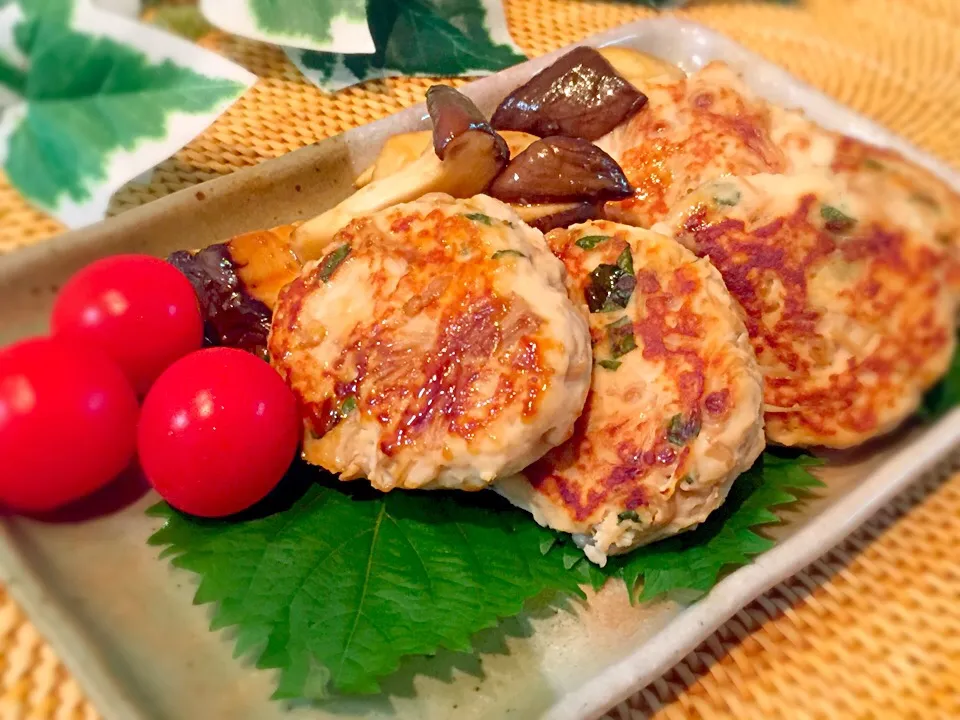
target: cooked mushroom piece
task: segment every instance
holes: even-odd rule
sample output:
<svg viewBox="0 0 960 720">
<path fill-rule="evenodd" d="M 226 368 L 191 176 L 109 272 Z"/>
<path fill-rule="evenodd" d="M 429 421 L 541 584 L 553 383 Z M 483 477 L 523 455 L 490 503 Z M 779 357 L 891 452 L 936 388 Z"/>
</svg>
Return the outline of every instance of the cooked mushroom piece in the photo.
<svg viewBox="0 0 960 720">
<path fill-rule="evenodd" d="M 425 130 L 402 133 L 388 137 L 373 164 L 368 167 L 355 181 L 355 187 L 360 188 L 375 180 L 379 180 L 392 174 L 413 162 L 431 147 L 432 130 Z"/>
<path fill-rule="evenodd" d="M 595 203 L 587 201 L 578 202 L 531 204 L 515 204 L 511 205 L 514 211 L 529 225 L 545 233 L 556 228 L 565 228 L 571 225 L 594 219 L 600 218 L 602 214 L 602 203 Z"/>
<path fill-rule="evenodd" d="M 489 194 L 503 201 L 526 204 L 578 200 L 614 200 L 628 197 L 632 191 L 628 181 L 619 165 L 606 153 L 591 143 L 581 139 L 557 136 L 538 140 L 512 160 L 490 185 Z"/>
<path fill-rule="evenodd" d="M 393 174 L 414 161 L 427 151 L 432 152 L 432 130 L 402 133 L 388 137 L 373 164 L 357 177 L 354 184 L 358 189 L 375 180 L 379 180 Z M 536 136 L 524 132 L 504 131 L 498 133 L 507 143 L 512 158 L 517 155 L 538 139 Z"/>
<path fill-rule="evenodd" d="M 494 132 L 488 121 L 470 99 L 452 87 L 441 85 L 431 86 L 426 95 L 426 104 L 433 126 L 432 138 L 435 154 L 442 160 L 455 156 L 462 148 L 470 143 L 470 133 L 476 131 L 488 136 L 493 140 L 498 155 L 505 159 L 509 158 L 509 149 L 504 140 Z"/>
<path fill-rule="evenodd" d="M 283 225 L 272 229 L 249 232 L 194 252 L 183 250 L 175 252 L 168 257 L 168 262 L 182 272 L 192 284 L 197 294 L 204 323 L 204 337 L 206 345 L 235 347 L 265 357 L 272 313 L 280 290 L 299 275 L 301 267 L 290 248 L 290 236 L 295 226 Z"/>
<path fill-rule="evenodd" d="M 542 137 L 557 135 L 580 138 L 592 141 L 604 135 L 645 105 L 647 98 L 616 72 L 613 66 L 595 48 L 577 47 L 535 76 L 504 99 L 494 114 L 491 123 L 495 129 L 524 131 Z"/>
<path fill-rule="evenodd" d="M 448 86 L 433 86 L 427 92 L 427 106 L 433 125 L 434 152 L 427 152 L 396 172 L 366 185 L 336 206 L 300 226 L 293 234 L 293 248 L 302 262 L 319 258 L 335 233 L 356 217 L 372 213 L 393 205 L 414 200 L 428 193 L 442 192 L 457 198 L 467 198 L 483 192 L 509 160 L 509 149 L 504 139 L 493 130 L 470 99 Z"/>
</svg>

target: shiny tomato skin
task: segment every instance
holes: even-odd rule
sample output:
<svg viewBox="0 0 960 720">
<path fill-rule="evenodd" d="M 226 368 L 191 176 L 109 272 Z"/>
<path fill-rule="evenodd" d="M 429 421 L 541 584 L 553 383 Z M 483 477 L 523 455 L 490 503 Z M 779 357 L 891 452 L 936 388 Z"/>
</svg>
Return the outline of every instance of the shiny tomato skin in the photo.
<svg viewBox="0 0 960 720">
<path fill-rule="evenodd" d="M 76 338 L 98 345 L 120 365 L 139 394 L 143 395 L 155 379 L 175 360 L 201 347 L 203 339 L 203 321 L 195 291 L 185 276 L 163 260 L 148 255 L 118 255 L 99 260 L 78 271 L 63 287 L 56 298 L 51 320 L 53 334 Z"/>
<path fill-rule="evenodd" d="M 109 357 L 97 348 L 63 338 L 35 338 L 21 341 L 0 351 L 0 501 L 17 511 L 45 512 L 72 502 L 106 485 L 130 463 L 134 453 L 138 410 L 137 398 L 123 372 Z"/>
<path fill-rule="evenodd" d="M 285 475 L 298 449 L 302 425 L 295 395 L 272 367 L 252 354 L 232 348 L 209 348 L 192 353 L 177 361 L 157 379 L 144 401 L 138 431 L 138 445 L 141 467 L 156 491 L 174 507 L 186 513 L 204 517 L 222 517 L 242 511 L 264 498 Z"/>
</svg>

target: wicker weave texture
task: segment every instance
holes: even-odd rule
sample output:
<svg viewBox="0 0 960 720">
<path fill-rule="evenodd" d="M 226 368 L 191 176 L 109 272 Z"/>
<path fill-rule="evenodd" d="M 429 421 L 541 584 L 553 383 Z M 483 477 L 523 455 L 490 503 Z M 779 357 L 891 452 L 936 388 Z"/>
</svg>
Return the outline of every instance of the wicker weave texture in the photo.
<svg viewBox="0 0 960 720">
<path fill-rule="evenodd" d="M 707 718 L 713 720 L 768 720 L 772 718 L 916 718 L 945 720 L 960 717 L 960 563 L 956 552 L 960 538 L 960 473 L 947 480 L 934 474 L 901 495 L 843 544 L 745 608 L 667 674 L 609 714 L 608 720 Z"/>
<path fill-rule="evenodd" d="M 933 476 L 904 494 L 840 547 L 750 605 L 657 682 L 610 713 L 609 718 L 732 718 L 960 718 L 960 473 L 947 480 Z M 679 13 L 723 32 L 850 106 L 902 134 L 956 166 L 960 164 L 960 0 L 798 0 L 794 3 L 706 1 Z M 422 100 L 430 79 L 390 79 L 327 95 L 305 82 L 278 49 L 214 32 L 200 41 L 253 71 L 261 80 L 208 130 L 156 169 L 149 184 L 131 183 L 115 195 L 110 210 L 115 214 L 175 191 L 288 152 Z M 0 591 L 0 719 L 94 718 L 98 715 L 19 608 Z M 506 0 L 508 23 L 518 43 L 534 56 L 611 27 L 653 14 L 651 10 L 630 3 L 569 0 Z M 63 231 L 56 221 L 28 207 L 0 176 L 0 251 L 35 243 Z"/>
<path fill-rule="evenodd" d="M 719 30 L 784 67 L 848 105 L 890 127 L 955 165 L 960 165 L 960 94 L 955 85 L 960 66 L 960 2 L 949 0 L 812 0 L 790 4 L 771 2 L 720 2 L 705 0 L 679 13 Z M 183 188 L 287 152 L 389 114 L 421 100 L 432 79 L 392 79 L 371 82 L 329 95 L 306 82 L 277 48 L 213 32 L 200 42 L 241 64 L 261 78 L 254 87 L 200 136 L 156 169 L 149 183 L 131 183 L 116 194 L 109 212 L 118 213 Z M 625 2 L 593 2 L 578 0 L 506 0 L 507 18 L 516 41 L 531 55 L 542 54 L 602 30 L 653 14 L 652 10 Z M 62 226 L 26 207 L 0 176 L 0 251 L 26 245 L 62 231 Z"/>
<path fill-rule="evenodd" d="M 4 720 L 97 720 L 99 716 L 57 657 L 17 605 L 4 590 L 0 590 L 0 717 Z"/>
</svg>

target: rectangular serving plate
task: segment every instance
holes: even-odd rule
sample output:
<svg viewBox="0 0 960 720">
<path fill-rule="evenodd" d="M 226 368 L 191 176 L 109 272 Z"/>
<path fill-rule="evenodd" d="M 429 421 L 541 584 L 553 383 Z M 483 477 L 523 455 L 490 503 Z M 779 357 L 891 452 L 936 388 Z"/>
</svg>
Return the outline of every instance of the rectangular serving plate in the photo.
<svg viewBox="0 0 960 720">
<path fill-rule="evenodd" d="M 232 658 L 232 632 L 209 632 L 209 608 L 192 606 L 195 576 L 169 567 L 145 541 L 158 524 L 142 512 L 157 499 L 150 493 L 119 511 L 84 521 L 48 523 L 16 517 L 0 518 L 0 576 L 70 668 L 104 716 L 118 720 L 144 720 L 393 717 L 414 719 L 532 717 L 556 719 L 594 717 L 662 674 L 748 602 L 822 555 L 922 474 L 945 460 L 960 443 L 960 411 L 955 411 L 931 427 L 910 427 L 850 454 L 834 456 L 823 475 L 828 487 L 810 500 L 784 513 L 788 522 L 771 530 L 777 546 L 723 580 L 705 598 L 689 606 L 672 599 L 631 607 L 621 584 L 611 583 L 586 603 L 572 602 L 559 611 L 531 613 L 477 637 L 478 656 L 442 652 L 434 659 L 412 659 L 398 675 L 387 680 L 382 696 L 342 699 L 315 706 L 287 706 L 269 700 L 274 675 Z M 182 247 L 199 247 L 245 231 L 311 217 L 350 194 L 354 177 L 371 162 L 387 136 L 427 125 L 422 104 L 269 162 L 172 195 L 99 224 L 0 259 L 0 301 L 5 313 L 0 342 L 44 330 L 55 289 L 75 270 L 95 258 L 119 252 L 143 251 L 161 255 Z M 896 149 L 960 189 L 960 175 L 732 41 L 701 26 L 666 16 L 627 25 L 583 41 L 594 46 L 617 45 L 643 50 L 692 71 L 717 58 L 739 69 L 755 92 L 783 105 L 802 108 L 820 124 Z M 488 112 L 509 91 L 552 61 L 562 50 L 468 85 L 464 90 Z M 69 428 L 55 428 L 51 437 L 68 440 Z"/>
</svg>

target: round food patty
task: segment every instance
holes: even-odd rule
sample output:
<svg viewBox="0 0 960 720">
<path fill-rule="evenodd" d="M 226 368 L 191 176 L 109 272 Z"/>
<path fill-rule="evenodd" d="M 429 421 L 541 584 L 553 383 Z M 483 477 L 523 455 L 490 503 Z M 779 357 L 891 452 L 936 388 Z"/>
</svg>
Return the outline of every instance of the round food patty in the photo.
<svg viewBox="0 0 960 720">
<path fill-rule="evenodd" d="M 494 488 L 515 504 L 531 512 L 539 523 L 575 535 L 589 559 L 603 566 L 606 557 L 696 526 L 722 503 L 734 478 L 750 467 L 764 447 L 761 376 L 737 307 L 716 269 L 674 241 L 654 232 L 598 220 L 549 233 L 547 241 L 568 270 L 571 297 L 587 302 L 594 350 L 594 371 L 591 391 L 572 438 L 519 475 L 498 481 Z"/>
<path fill-rule="evenodd" d="M 337 234 L 323 258 L 306 266 L 301 276 L 282 291 L 276 308 L 269 343 L 271 361 L 300 398 L 306 419 L 303 458 L 347 479 L 367 477 L 376 488 L 438 488 L 481 489 L 499 475 L 518 471 L 567 438 L 584 403 L 590 380 L 589 330 L 583 312 L 566 297 L 563 265 L 550 253 L 541 233 L 525 225 L 508 206 L 483 195 L 464 201 L 437 193 L 354 220 Z"/>
<path fill-rule="evenodd" d="M 686 198 L 674 214 L 654 228 L 673 237 L 718 268 L 726 284 L 745 312 L 747 329 L 764 375 L 767 438 L 783 445 L 851 447 L 890 430 L 918 408 L 923 393 L 946 371 L 954 346 L 954 302 L 947 280 L 952 262 L 946 250 L 927 232 L 916 232 L 889 211 L 883 196 L 858 193 L 841 177 L 816 172 L 790 176 L 759 175 L 746 178 L 727 178 L 707 184 Z"/>
<path fill-rule="evenodd" d="M 712 62 L 697 72 L 678 80 L 668 77 L 653 80 L 643 85 L 642 90 L 648 97 L 648 104 L 626 122 L 596 142 L 621 165 L 635 194 L 626 200 L 605 203 L 604 217 L 640 227 L 648 227 L 665 216 L 678 200 L 705 182 L 727 174 L 736 175 L 782 172 L 786 167 L 786 158 L 770 137 L 770 112 L 767 104 L 756 98 L 734 71 L 722 62 Z"/>
<path fill-rule="evenodd" d="M 947 247 L 954 257 L 960 260 L 960 195 L 936 175 L 912 162 L 896 151 L 871 145 L 855 138 L 822 128 L 811 122 L 799 111 L 771 106 L 771 135 L 787 157 L 790 174 L 820 169 L 828 169 L 839 176 L 855 192 L 863 196 L 881 197 L 888 213 L 913 233 L 928 233 L 939 243 Z M 956 292 L 960 292 L 960 271 L 949 279 Z"/>
</svg>

